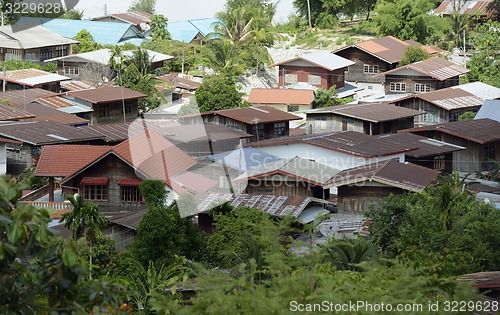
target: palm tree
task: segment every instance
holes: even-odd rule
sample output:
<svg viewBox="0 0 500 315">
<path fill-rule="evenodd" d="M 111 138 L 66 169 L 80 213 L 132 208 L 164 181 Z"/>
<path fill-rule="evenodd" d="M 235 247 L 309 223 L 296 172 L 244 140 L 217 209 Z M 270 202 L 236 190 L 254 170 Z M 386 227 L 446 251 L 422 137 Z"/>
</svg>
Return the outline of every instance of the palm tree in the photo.
<svg viewBox="0 0 500 315">
<path fill-rule="evenodd" d="M 218 18 L 219 22 L 215 23 L 214 28 L 215 32 L 208 36 L 214 39 L 224 37 L 231 41 L 234 44 L 241 44 L 250 40 L 251 36 L 252 12 L 251 14 L 252 8 L 246 6 L 243 6 L 230 10 L 217 13 L 216 17 Z"/>
<path fill-rule="evenodd" d="M 326 244 L 321 247 L 326 251 L 327 259 L 334 263 L 335 266 L 340 270 L 359 270 L 358 264 L 363 262 L 372 260 L 375 256 L 375 252 L 371 243 L 360 237 L 356 239 L 328 240 Z"/>
<path fill-rule="evenodd" d="M 123 66 L 126 62 L 126 57 L 124 53 L 123 47 L 119 45 L 115 45 L 111 50 L 111 53 L 109 61 L 109 65 L 111 69 L 118 72 L 118 71 L 123 69 Z"/>
<path fill-rule="evenodd" d="M 150 57 L 148 52 L 144 49 L 141 49 L 139 46 L 133 53 L 132 57 L 130 60 L 131 63 L 135 64 L 135 65 L 141 74 L 142 75 L 146 75 L 150 73 L 151 69 L 152 57 Z"/>
</svg>

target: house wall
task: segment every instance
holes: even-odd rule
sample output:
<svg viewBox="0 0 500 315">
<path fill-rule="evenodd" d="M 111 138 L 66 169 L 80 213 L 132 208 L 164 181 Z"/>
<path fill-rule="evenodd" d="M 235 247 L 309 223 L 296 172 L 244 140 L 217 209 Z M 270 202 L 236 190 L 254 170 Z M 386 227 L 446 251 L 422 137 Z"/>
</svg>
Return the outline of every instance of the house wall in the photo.
<svg viewBox="0 0 500 315">
<path fill-rule="evenodd" d="M 103 82 L 103 78 L 107 78 L 108 80 L 114 77 L 115 73 L 109 66 L 97 63 L 85 62 L 75 62 L 59 60 L 57 62 L 57 70 L 58 74 L 64 75 L 72 79 L 77 80 L 86 80 L 92 82 L 90 83 L 99 84 Z"/>
<path fill-rule="evenodd" d="M 221 126 L 243 131 L 255 136 L 250 141 L 257 141 L 257 134 L 256 127 L 258 130 L 259 140 L 274 138 L 276 137 L 274 123 L 270 123 L 266 124 L 265 123 L 249 124 L 229 118 L 224 116 L 218 115 L 203 115 L 202 118 L 204 123 L 213 123 Z M 196 124 L 198 120 L 196 117 L 182 120 L 184 125 L 189 124 Z M 284 134 L 280 136 L 289 135 L 289 122 L 284 120 L 285 126 Z"/>
<path fill-rule="evenodd" d="M 384 77 L 378 78 L 373 78 L 373 75 L 390 70 L 396 67 L 396 64 L 391 64 L 383 61 L 363 51 L 353 47 L 351 47 L 335 53 L 337 55 L 350 60 L 357 63 L 353 65 L 348 67 L 348 70 L 345 74 L 345 80 L 351 82 L 366 82 L 381 83 L 385 81 Z M 364 65 L 378 66 L 378 73 L 364 73 Z"/>
<path fill-rule="evenodd" d="M 40 156 L 40 148 L 27 144 L 9 144 L 11 143 L 5 145 L 6 153 L 6 159 L 7 167 L 6 172 L 11 175 L 17 175 L 21 173 L 25 168 L 31 167 L 35 167 L 39 156 Z"/>
<path fill-rule="evenodd" d="M 6 144 L 4 143 L 0 143 L 0 176 L 2 176 L 6 174 L 7 170 L 7 155 Z"/>
<path fill-rule="evenodd" d="M 0 47 L 0 62 L 2 62 L 10 59 L 31 61 L 32 62 L 42 64 L 44 60 L 68 55 L 71 54 L 71 45 L 67 44 L 65 45 L 61 45 L 30 49 L 18 49 L 4 48 Z"/>
<path fill-rule="evenodd" d="M 389 74 L 385 76 L 385 93 L 388 94 L 411 93 L 421 93 L 416 91 L 416 84 L 424 84 L 430 86 L 430 92 L 438 90 L 449 87 L 459 85 L 459 80 L 458 76 L 442 81 L 437 80 L 431 77 L 423 75 L 413 70 L 407 69 L 409 70 L 402 70 L 397 72 L 397 74 Z M 390 89 L 392 83 L 406 83 L 406 91 L 397 92 Z"/>
<path fill-rule="evenodd" d="M 447 153 L 443 154 L 418 158 L 411 157 L 406 155 L 406 161 L 415 164 L 432 169 L 438 170 L 444 173 L 448 173 L 448 174 L 452 173 L 453 169 L 453 153 Z M 445 166 L 441 169 L 442 164 Z M 441 163 L 442 160 L 445 163 Z"/>
<path fill-rule="evenodd" d="M 369 181 L 350 186 L 342 186 L 338 187 L 337 203 L 338 213 L 349 213 L 364 214 L 364 212 L 370 210 L 371 205 L 376 208 L 383 199 L 391 194 L 401 194 L 405 191 L 399 188 L 392 187 L 374 182 L 367 182 Z"/>
<path fill-rule="evenodd" d="M 91 115 L 91 124 L 119 123 L 124 121 L 123 110 L 123 104 L 120 100 L 120 102 L 116 102 L 104 104 L 93 104 L 93 111 Z M 126 113 L 125 118 L 125 122 L 131 122 L 135 120 L 138 116 L 138 100 L 129 100 L 125 102 L 125 106 L 126 110 L 130 108 L 131 113 Z M 106 115 L 100 110 L 107 108 Z"/>
<path fill-rule="evenodd" d="M 312 104 L 306 104 L 308 105 L 302 104 L 277 104 L 257 103 L 252 103 L 252 105 L 257 106 L 263 105 L 273 107 L 273 108 L 287 112 L 303 111 L 307 110 L 312 109 Z"/>
<path fill-rule="evenodd" d="M 307 62 L 302 65 L 280 65 L 279 68 L 279 83 L 278 83 L 280 87 L 288 86 L 293 84 L 296 82 L 287 82 L 283 79 L 288 75 L 297 75 L 297 82 L 302 82 L 309 83 L 309 75 L 321 76 L 320 84 L 314 84 L 308 83 L 314 86 L 324 89 L 328 89 L 334 84 L 336 88 L 340 88 L 344 87 L 344 83 L 345 77 L 344 72 L 344 68 L 335 70 L 333 71 L 329 71 L 320 67 L 312 67 Z"/>
<path fill-rule="evenodd" d="M 316 134 L 329 132 L 346 131 L 354 131 L 371 135 L 376 135 L 386 133 L 394 133 L 400 130 L 414 127 L 414 118 L 410 117 L 397 120 L 383 122 L 381 123 L 375 123 L 332 113 L 326 113 L 322 114 L 318 113 L 307 114 L 306 122 L 307 126 L 306 132 L 309 134 Z"/>
<path fill-rule="evenodd" d="M 78 188 L 80 195 L 83 191 L 80 182 L 84 177 L 105 177 L 109 178 L 108 187 L 108 195 L 107 200 L 100 201 L 96 200 L 89 200 L 99 206 L 99 211 L 106 212 L 129 211 L 139 210 L 145 208 L 145 202 L 121 202 L 120 187 L 117 183 L 118 180 L 122 178 L 139 178 L 135 173 L 134 169 L 113 154 L 110 154 L 75 177 L 64 185 L 65 186 Z"/>
<path fill-rule="evenodd" d="M 131 229 L 117 224 L 111 223 L 106 227 L 101 230 L 105 236 L 110 237 L 115 241 L 116 249 L 119 251 L 124 250 L 126 246 L 132 243 L 132 242 L 135 237 L 135 231 Z"/>
<path fill-rule="evenodd" d="M 279 196 L 303 196 L 314 197 L 322 199 L 328 199 L 329 195 L 328 190 L 324 191 L 321 187 L 310 184 L 302 181 L 298 181 L 282 175 L 277 174 L 272 176 L 270 180 L 262 179 L 252 180 L 248 181 L 245 193 L 252 194 L 272 195 Z"/>
<path fill-rule="evenodd" d="M 307 144 L 301 143 L 295 144 L 256 147 L 258 150 L 284 158 L 293 158 L 297 156 L 301 157 L 301 158 L 313 160 L 324 165 L 341 170 L 376 162 L 394 159 L 400 162 L 405 162 L 405 158 L 404 154 L 396 154 L 375 158 L 365 158 L 352 155 Z"/>
</svg>

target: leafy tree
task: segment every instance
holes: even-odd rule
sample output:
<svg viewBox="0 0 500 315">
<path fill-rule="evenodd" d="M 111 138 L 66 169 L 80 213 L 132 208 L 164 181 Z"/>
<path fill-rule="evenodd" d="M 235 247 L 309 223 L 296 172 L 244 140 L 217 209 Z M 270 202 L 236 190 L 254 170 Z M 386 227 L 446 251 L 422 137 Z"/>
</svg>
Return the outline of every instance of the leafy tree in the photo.
<svg viewBox="0 0 500 315">
<path fill-rule="evenodd" d="M 326 107 L 344 104 L 353 101 L 353 99 L 351 98 L 343 98 L 341 99 L 337 97 L 336 88 L 335 84 L 327 90 L 321 89 L 317 89 L 315 92 L 314 102 L 314 107 L 317 108 Z"/>
<path fill-rule="evenodd" d="M 81 195 L 77 195 L 73 196 L 69 195 L 65 197 L 71 202 L 74 209 L 61 215 L 60 223 L 63 223 L 65 227 L 69 229 L 74 239 L 85 237 L 91 242 L 103 237 L 103 235 L 100 229 L 109 223 L 109 219 L 99 213 L 97 205 L 90 202 L 83 202 Z"/>
<path fill-rule="evenodd" d="M 222 36 L 222 38 L 211 40 L 208 44 L 211 50 L 211 54 L 208 56 L 211 61 L 211 66 L 217 73 L 232 76 L 239 75 L 243 73 L 245 69 L 241 48 L 234 44 L 228 39 Z"/>
<path fill-rule="evenodd" d="M 378 27 L 379 35 L 384 36 L 391 35 L 403 40 L 411 39 L 423 43 L 431 43 L 443 39 L 448 32 L 449 26 L 448 22 L 442 22 L 446 20 L 439 17 L 427 14 L 434 6 L 433 2 L 429 0 L 408 0 L 394 1 L 384 0 L 378 2 L 375 10 L 377 14 L 373 18 L 374 22 Z"/>
<path fill-rule="evenodd" d="M 198 114 L 200 113 L 197 103 L 192 101 L 194 99 L 192 98 L 191 98 L 189 103 L 182 106 L 181 107 L 179 110 L 178 115 L 183 116 L 183 115 Z"/>
<path fill-rule="evenodd" d="M 151 36 L 153 41 L 170 40 L 171 38 L 170 34 L 167 29 L 167 24 L 168 20 L 164 15 L 160 14 L 156 14 L 151 17 L 150 28 L 151 26 Z"/>
<path fill-rule="evenodd" d="M 359 266 L 362 262 L 374 260 L 376 256 L 375 250 L 372 244 L 368 241 L 359 237 L 355 239 L 344 239 L 340 240 L 328 239 L 325 245 L 320 246 L 321 250 L 326 254 L 328 261 L 335 265 L 338 270 L 360 270 Z"/>
<path fill-rule="evenodd" d="M 152 14 L 155 14 L 156 6 L 156 0 L 133 0 L 131 4 L 128 9 L 128 11 L 141 11 Z"/>
<path fill-rule="evenodd" d="M 83 20 L 84 10 L 72 9 L 65 12 L 64 13 L 64 14 L 59 17 L 62 19 L 81 20 Z"/>
<path fill-rule="evenodd" d="M 4 66 L 6 69 L 6 71 L 15 70 L 29 69 L 32 68 L 54 73 L 56 72 L 57 68 L 56 64 L 52 63 L 47 63 L 42 66 L 38 64 L 32 62 L 19 60 L 7 60 L 9 61 L 0 62 L 0 69 L 3 71 Z"/>
<path fill-rule="evenodd" d="M 28 187 L 28 189 L 33 190 L 35 190 L 44 186 L 48 183 L 46 179 L 42 177 L 36 177 L 34 176 L 35 168 L 31 167 L 24 169 L 22 173 L 19 175 L 19 179 L 21 183 Z"/>
<path fill-rule="evenodd" d="M 195 97 L 201 113 L 202 112 L 213 111 L 218 110 L 234 108 L 243 106 L 242 94 L 237 89 L 233 78 L 226 76 L 213 76 L 204 78 L 203 82 L 195 93 Z"/>
<path fill-rule="evenodd" d="M 475 117 L 477 113 L 476 112 L 468 111 L 466 112 L 465 112 L 458 117 L 458 120 L 461 121 L 473 120 Z"/>
<path fill-rule="evenodd" d="M 431 57 L 429 53 L 427 52 L 422 48 L 418 46 L 409 46 L 405 49 L 403 58 L 399 64 L 401 66 L 402 66 L 410 64 L 427 59 Z"/>
<path fill-rule="evenodd" d="M 151 69 L 152 57 L 150 57 L 148 52 L 144 49 L 140 48 L 136 48 L 133 53 L 132 58 L 128 61 L 132 64 L 134 64 L 142 76 L 144 76 L 151 73 Z"/>
<path fill-rule="evenodd" d="M 140 99 L 138 103 L 139 109 L 143 111 L 147 111 L 155 108 L 159 106 L 163 97 L 160 91 L 156 88 L 156 84 L 160 84 L 153 74 L 142 74 L 134 63 L 131 63 L 125 70 L 121 76 L 117 81 L 117 84 L 124 87 L 143 93 L 147 95 L 147 97 Z"/>
<path fill-rule="evenodd" d="M 477 53 L 473 54 L 470 60 L 467 64 L 467 68 L 471 71 L 466 75 L 468 82 L 480 81 L 500 88 L 500 54 L 498 54 L 498 44 L 500 41 L 500 22 L 495 22 L 489 21 L 483 24 L 478 24 L 474 30 L 473 41 Z"/>
<path fill-rule="evenodd" d="M 83 29 L 75 36 L 75 40 L 79 40 L 79 43 L 74 46 L 73 52 L 76 53 L 82 53 L 97 50 L 101 48 L 99 44 L 98 43 L 94 41 L 92 36 L 87 30 Z"/>
</svg>

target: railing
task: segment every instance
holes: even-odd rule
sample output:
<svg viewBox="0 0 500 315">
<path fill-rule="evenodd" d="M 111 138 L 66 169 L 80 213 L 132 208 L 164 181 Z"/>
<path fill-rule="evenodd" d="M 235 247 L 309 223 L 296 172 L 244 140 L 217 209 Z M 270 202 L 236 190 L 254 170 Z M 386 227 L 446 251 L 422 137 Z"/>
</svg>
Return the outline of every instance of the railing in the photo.
<svg viewBox="0 0 500 315">
<path fill-rule="evenodd" d="M 20 201 L 34 201 L 50 193 L 49 185 L 46 185 L 33 191 L 26 195 L 21 198 L 20 197 Z"/>
<path fill-rule="evenodd" d="M 61 215 L 67 212 L 72 210 L 73 208 L 72 204 L 68 202 L 46 202 L 28 201 L 24 201 L 23 203 L 34 207 L 40 209 L 53 209 L 57 211 L 50 214 L 51 218 L 55 219 L 60 218 Z"/>
</svg>

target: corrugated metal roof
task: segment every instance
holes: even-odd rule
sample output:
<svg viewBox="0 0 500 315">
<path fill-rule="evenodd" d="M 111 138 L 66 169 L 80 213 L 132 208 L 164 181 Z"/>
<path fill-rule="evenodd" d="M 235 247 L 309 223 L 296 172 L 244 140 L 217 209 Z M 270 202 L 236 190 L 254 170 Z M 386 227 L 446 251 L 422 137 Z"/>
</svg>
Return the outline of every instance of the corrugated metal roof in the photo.
<svg viewBox="0 0 500 315">
<path fill-rule="evenodd" d="M 110 222 L 119 225 L 135 230 L 138 226 L 142 219 L 147 209 L 142 209 L 133 211 L 114 213 L 102 213 L 109 218 Z"/>
<path fill-rule="evenodd" d="M 247 101 L 252 104 L 289 104 L 310 105 L 314 100 L 314 91 L 312 90 L 279 89 L 253 88 L 250 91 L 249 97 Z"/>
<path fill-rule="evenodd" d="M 473 82 L 469 83 L 463 84 L 451 87 L 451 89 L 460 89 L 468 92 L 484 100 L 491 99 L 500 99 L 500 88 L 495 87 L 482 82 Z"/>
<path fill-rule="evenodd" d="M 476 114 L 476 115 L 474 119 L 478 119 L 487 118 L 500 122 L 500 100 L 486 100 L 483 104 L 480 109 Z"/>
<path fill-rule="evenodd" d="M 369 164 L 345 170 L 340 172 L 327 183 L 324 188 L 338 187 L 371 180 L 391 186 L 411 191 L 418 192 L 422 191 L 425 187 L 436 182 L 439 171 L 423 167 L 409 163 L 401 163 L 391 160 Z"/>
<path fill-rule="evenodd" d="M 396 74 L 400 71 L 406 69 L 410 69 L 420 73 L 431 77 L 437 80 L 441 81 L 468 73 L 471 71 L 451 61 L 438 57 L 433 57 L 428 59 L 393 69 L 373 76 L 374 78 L 384 76 L 391 74 Z"/>
<path fill-rule="evenodd" d="M 269 106 L 252 106 L 250 107 L 246 107 L 223 110 L 213 112 L 209 112 L 201 113 L 201 115 L 219 115 L 243 122 L 250 125 L 267 123 L 289 121 L 294 120 L 298 120 L 302 119 L 300 116 L 294 115 L 274 108 Z"/>
<path fill-rule="evenodd" d="M 270 66 L 270 67 L 275 66 L 284 65 L 293 61 L 298 60 L 302 60 L 310 63 L 315 66 L 316 66 L 332 71 L 337 69 L 341 69 L 356 64 L 352 61 L 331 53 L 332 52 L 320 50 L 315 52 L 305 54 L 292 59 L 277 63 Z"/>
<path fill-rule="evenodd" d="M 220 21 L 216 18 L 200 18 L 198 19 L 189 19 L 188 21 L 195 27 L 199 30 L 202 35 L 206 37 L 208 34 L 214 32 L 214 24 Z"/>
<path fill-rule="evenodd" d="M 180 77 L 178 73 L 170 73 L 165 75 L 157 77 L 157 79 L 166 82 L 170 83 L 174 89 L 178 88 L 181 89 L 185 89 L 189 91 L 193 91 L 197 89 L 202 84 L 199 82 L 197 82 L 184 77 Z"/>
<path fill-rule="evenodd" d="M 353 131 L 345 131 L 343 132 L 329 133 L 314 135 L 308 135 L 288 136 L 265 140 L 259 142 L 259 146 L 279 146 L 287 144 L 303 143 L 352 155 L 368 158 L 392 155 L 396 154 L 405 153 L 417 149 L 417 147 L 402 143 L 391 143 L 370 135 Z M 251 143 L 244 146 L 250 146 L 255 145 L 255 143 Z"/>
<path fill-rule="evenodd" d="M 92 89 L 96 87 L 92 84 L 92 83 L 81 80 L 72 80 L 68 81 L 65 81 L 61 82 L 61 89 L 68 91 L 75 91 L 79 90 Z"/>
<path fill-rule="evenodd" d="M 0 125 L 0 135 L 4 137 L 24 142 L 30 144 L 39 146 L 40 145 L 81 142 L 85 141 L 102 139 L 103 136 L 91 131 L 83 131 L 74 127 L 50 121 L 34 121 L 32 122 L 19 122 Z"/>
<path fill-rule="evenodd" d="M 415 110 L 383 103 L 363 103 L 361 104 L 346 104 L 306 111 L 306 114 L 335 114 L 358 119 L 377 123 L 386 121 L 397 120 L 403 118 L 412 117 L 426 113 L 423 111 Z"/>
<path fill-rule="evenodd" d="M 469 0 L 467 1 L 461 1 L 460 13 L 465 14 L 473 14 L 478 13 L 481 15 L 488 15 L 496 13 L 495 6 L 493 0 Z M 444 0 L 434 11 L 434 15 L 451 15 L 455 10 L 453 6 L 452 1 Z"/>
<path fill-rule="evenodd" d="M 0 47 L 16 49 L 30 49 L 50 46 L 74 44 L 79 42 L 62 36 L 61 36 L 41 26 L 35 26 L 25 29 L 10 25 L 0 26 L 0 33 L 6 34 L 6 38 L 0 39 Z"/>
<path fill-rule="evenodd" d="M 481 144 L 483 144 L 500 141 L 500 122 L 486 118 L 473 120 L 451 122 L 415 128 L 405 130 L 404 132 L 418 133 L 424 131 L 434 131 L 452 135 L 461 138 Z"/>
<path fill-rule="evenodd" d="M 17 120 L 36 117 L 35 116 L 35 115 L 24 110 L 15 107 L 11 105 L 8 105 L 0 104 L 0 121 Z"/>
<path fill-rule="evenodd" d="M 4 92 L 0 92 L 0 99 L 4 100 L 8 100 L 10 105 L 21 106 L 25 104 L 25 103 L 29 103 L 35 100 L 40 97 L 45 97 L 51 95 L 56 95 L 56 93 L 38 88 L 33 88 L 29 89 L 19 90 L 15 90 Z"/>
<path fill-rule="evenodd" d="M 36 69 L 30 69 L 16 70 L 6 71 L 5 81 L 9 82 L 14 83 L 21 85 L 25 85 L 31 87 L 50 83 L 63 81 L 71 79 L 68 77 L 52 73 Z M 0 80 L 4 80 L 4 73 L 0 71 Z"/>
<path fill-rule="evenodd" d="M 134 38 L 141 40 L 145 39 L 139 30 L 134 26 L 129 24 L 118 22 L 102 22 L 86 20 L 53 19 L 48 19 L 28 17 L 23 16 L 15 25 L 30 24 L 35 24 L 42 25 L 42 27 L 67 38 L 74 38 L 82 30 L 87 30 L 92 36 L 94 41 L 102 45 L 115 45 L 120 44 L 129 39 Z M 58 43 L 54 45 L 61 44 L 62 43 Z"/>
<path fill-rule="evenodd" d="M 206 192 L 213 187 L 218 184 L 216 181 L 210 179 L 198 174 L 186 171 L 175 177 L 174 180 L 183 187 L 187 189 L 188 191 L 192 191 L 196 193 Z"/>
<path fill-rule="evenodd" d="M 62 124 L 67 125 L 85 125 L 89 123 L 89 121 L 85 119 L 72 114 L 68 113 L 37 103 L 29 103 L 24 105 L 18 105 L 17 108 L 21 108 L 35 115 L 35 117 L 33 118 L 22 119 L 25 121 L 48 121 Z"/>
<path fill-rule="evenodd" d="M 215 18 L 203 18 L 199 19 L 195 19 L 169 22 L 167 27 L 172 39 L 175 40 L 181 41 L 185 43 L 189 43 L 199 34 L 204 37 L 205 37 L 209 34 L 214 32 L 214 24 L 218 22 L 219 20 Z"/>
<path fill-rule="evenodd" d="M 97 63 L 105 65 L 109 65 L 109 61 L 112 54 L 111 50 L 106 48 L 84 53 L 76 54 L 60 57 L 49 59 L 45 61 L 47 62 L 60 61 L 85 63 L 90 62 Z M 152 62 L 159 62 L 169 60 L 174 58 L 173 56 L 164 54 L 157 52 L 149 50 L 145 50 L 148 54 Z M 132 57 L 134 53 L 134 50 L 127 50 L 123 51 L 123 55 L 128 58 Z"/>
<path fill-rule="evenodd" d="M 149 13 L 141 11 L 131 11 L 133 12 L 119 13 L 111 14 L 109 15 L 117 19 L 134 25 L 140 25 L 141 23 L 145 23 L 147 24 L 151 22 L 151 18 L 153 15 Z"/>
<path fill-rule="evenodd" d="M 387 141 L 391 141 L 397 143 L 403 143 L 417 147 L 418 149 L 405 154 L 412 157 L 420 158 L 430 156 L 443 154 L 457 151 L 466 149 L 467 148 L 421 136 L 414 134 L 403 132 L 405 133 L 400 133 L 380 135 L 377 137 Z"/>
<path fill-rule="evenodd" d="M 398 39 L 392 36 L 385 36 L 387 37 L 378 38 L 371 40 L 361 42 L 332 51 L 335 53 L 351 48 L 356 48 L 368 53 L 386 62 L 391 64 L 400 62 L 403 59 L 405 50 L 409 46 L 417 46 L 421 47 L 432 54 L 440 52 L 439 51 L 423 45 L 415 41 L 407 42 Z"/>
<path fill-rule="evenodd" d="M 282 159 L 274 155 L 263 152 L 251 147 L 230 151 L 208 156 L 207 158 L 220 164 L 224 164 L 229 167 L 241 171 L 245 171 L 256 167 L 262 164 L 277 161 Z"/>
<path fill-rule="evenodd" d="M 290 159 L 285 159 L 263 164 L 250 169 L 236 178 L 236 181 L 256 179 L 263 179 L 268 178 L 273 181 L 273 175 L 278 174 L 294 179 L 298 181 L 303 181 L 315 185 L 322 185 L 339 172 L 339 170 L 310 160 L 298 157 Z"/>
<path fill-rule="evenodd" d="M 100 104 L 113 102 L 122 100 L 129 100 L 142 98 L 148 96 L 144 94 L 124 87 L 113 86 L 111 87 L 102 87 L 94 89 L 89 90 L 85 90 L 66 92 L 67 95 L 84 100 L 90 102 L 94 104 Z"/>
<path fill-rule="evenodd" d="M 173 141 L 186 143 L 193 142 L 203 142 L 224 140 L 248 138 L 253 137 L 251 134 L 241 131 L 209 123 L 203 123 L 205 124 L 189 125 L 181 125 L 177 126 L 173 125 L 162 128 L 165 132 L 167 138 Z"/>
</svg>

